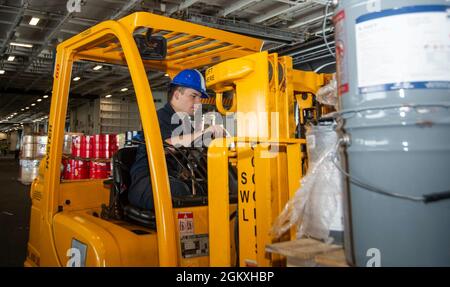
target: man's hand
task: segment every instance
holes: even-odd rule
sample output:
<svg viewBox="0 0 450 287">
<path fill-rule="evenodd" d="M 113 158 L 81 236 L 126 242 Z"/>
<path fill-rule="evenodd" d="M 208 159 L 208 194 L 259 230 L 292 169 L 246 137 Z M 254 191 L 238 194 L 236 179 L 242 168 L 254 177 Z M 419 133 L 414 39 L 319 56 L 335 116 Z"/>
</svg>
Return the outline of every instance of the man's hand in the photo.
<svg viewBox="0 0 450 287">
<path fill-rule="evenodd" d="M 220 125 L 213 125 L 202 131 L 198 131 L 191 134 L 187 135 L 172 137 L 166 140 L 166 142 L 172 145 L 176 146 L 180 145 L 183 146 L 188 147 L 194 144 L 194 146 L 208 146 L 212 138 L 217 138 L 230 137 L 229 132 Z"/>
<path fill-rule="evenodd" d="M 229 136 L 227 131 L 220 125 L 214 125 L 210 126 L 202 132 L 205 134 L 209 132 L 213 134 L 214 138 L 220 138 Z"/>
</svg>

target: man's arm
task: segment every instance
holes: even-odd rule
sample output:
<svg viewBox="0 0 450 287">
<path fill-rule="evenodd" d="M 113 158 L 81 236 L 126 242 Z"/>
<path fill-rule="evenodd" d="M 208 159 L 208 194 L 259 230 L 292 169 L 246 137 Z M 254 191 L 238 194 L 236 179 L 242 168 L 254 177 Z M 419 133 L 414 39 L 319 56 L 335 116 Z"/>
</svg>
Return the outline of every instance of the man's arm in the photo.
<svg viewBox="0 0 450 287">
<path fill-rule="evenodd" d="M 196 140 L 197 138 L 202 136 L 203 132 L 204 131 L 198 131 L 191 134 L 185 135 L 176 136 L 166 139 L 165 142 L 172 145 L 177 146 L 182 145 L 180 146 L 188 147 L 190 146 L 192 142 Z"/>
<path fill-rule="evenodd" d="M 193 133 L 187 135 L 183 135 L 171 137 L 165 140 L 168 144 L 175 145 L 175 146 L 180 145 L 185 147 L 189 147 L 196 139 L 200 137 L 205 133 L 211 132 L 214 136 L 215 138 L 224 137 L 225 133 L 224 129 L 220 126 L 218 125 L 214 125 L 216 126 L 211 126 L 206 129 L 203 131 L 197 131 Z"/>
</svg>

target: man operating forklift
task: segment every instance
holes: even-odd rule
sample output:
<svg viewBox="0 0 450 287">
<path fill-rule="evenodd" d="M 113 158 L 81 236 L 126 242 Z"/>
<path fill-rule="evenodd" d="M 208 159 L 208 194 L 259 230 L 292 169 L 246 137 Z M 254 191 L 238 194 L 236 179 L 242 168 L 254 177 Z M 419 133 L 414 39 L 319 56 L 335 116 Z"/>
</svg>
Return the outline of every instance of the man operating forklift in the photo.
<svg viewBox="0 0 450 287">
<path fill-rule="evenodd" d="M 200 98 L 207 98 L 204 78 L 198 70 L 192 69 L 186 69 L 177 74 L 171 82 L 168 92 L 168 101 L 166 105 L 157 111 L 158 118 L 161 132 L 162 140 L 166 143 L 175 147 L 179 146 L 188 147 L 192 146 L 195 141 L 202 140 L 202 135 L 210 134 L 216 138 L 223 136 L 224 132 L 223 128 L 217 125 L 213 125 L 204 130 L 193 128 L 190 118 L 197 111 L 201 110 L 201 105 Z M 128 199 L 131 204 L 142 209 L 147 210 L 153 209 L 153 197 L 146 148 L 144 144 L 140 144 L 137 151 L 135 163 L 132 166 L 130 171 L 131 179 L 131 184 L 128 195 Z M 166 156 L 166 161 L 168 169 L 171 192 L 173 196 L 179 196 L 190 195 L 191 191 L 188 186 L 181 181 L 176 179 L 176 174 L 178 170 L 178 165 L 172 156 Z"/>
</svg>

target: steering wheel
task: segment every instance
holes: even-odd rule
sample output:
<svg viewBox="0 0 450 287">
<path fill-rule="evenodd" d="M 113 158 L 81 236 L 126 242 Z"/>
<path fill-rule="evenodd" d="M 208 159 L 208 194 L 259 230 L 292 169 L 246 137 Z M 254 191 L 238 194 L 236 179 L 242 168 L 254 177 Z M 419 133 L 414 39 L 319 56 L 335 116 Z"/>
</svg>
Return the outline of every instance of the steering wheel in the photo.
<svg viewBox="0 0 450 287">
<path fill-rule="evenodd" d="M 205 143 L 204 139 L 211 139 L 211 140 L 215 138 L 213 132 L 208 132 L 204 133 L 193 141 L 192 144 L 193 147 L 199 147 L 206 148 L 208 147 Z M 208 144 L 210 143 L 209 141 Z"/>
</svg>

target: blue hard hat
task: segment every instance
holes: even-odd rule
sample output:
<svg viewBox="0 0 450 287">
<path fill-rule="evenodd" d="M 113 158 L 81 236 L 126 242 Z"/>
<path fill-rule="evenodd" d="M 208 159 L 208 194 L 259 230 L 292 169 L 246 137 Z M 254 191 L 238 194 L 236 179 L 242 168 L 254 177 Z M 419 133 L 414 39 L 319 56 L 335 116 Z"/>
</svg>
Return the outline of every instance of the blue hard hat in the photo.
<svg viewBox="0 0 450 287">
<path fill-rule="evenodd" d="M 207 93 L 206 94 L 206 89 L 204 77 L 202 75 L 198 70 L 194 69 L 185 69 L 178 73 L 173 79 L 170 84 L 170 85 L 174 85 L 181 86 L 194 89 L 201 93 L 201 97 L 203 98 L 207 98 L 209 97 Z"/>
</svg>

